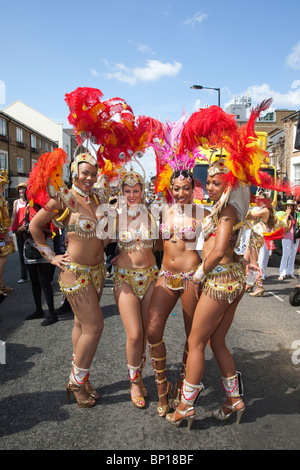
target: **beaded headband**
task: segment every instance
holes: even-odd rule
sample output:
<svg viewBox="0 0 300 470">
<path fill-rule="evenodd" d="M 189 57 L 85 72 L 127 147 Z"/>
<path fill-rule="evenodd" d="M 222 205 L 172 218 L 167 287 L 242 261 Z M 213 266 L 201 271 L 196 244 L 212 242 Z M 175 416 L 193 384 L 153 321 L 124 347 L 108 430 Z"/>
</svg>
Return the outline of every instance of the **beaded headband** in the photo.
<svg viewBox="0 0 300 470">
<path fill-rule="evenodd" d="M 71 165 L 71 175 L 74 180 L 78 177 L 78 165 L 83 162 L 88 163 L 93 166 L 97 166 L 98 168 L 98 163 L 95 157 L 93 157 L 90 153 L 86 152 L 87 153 L 82 153 L 76 156 L 74 160 Z"/>
<path fill-rule="evenodd" d="M 218 158 L 218 159 L 211 163 L 210 164 L 208 170 L 208 175 L 210 176 L 214 176 L 217 174 L 225 174 L 229 173 L 229 170 L 225 163 L 225 160 L 221 157 Z"/>
</svg>

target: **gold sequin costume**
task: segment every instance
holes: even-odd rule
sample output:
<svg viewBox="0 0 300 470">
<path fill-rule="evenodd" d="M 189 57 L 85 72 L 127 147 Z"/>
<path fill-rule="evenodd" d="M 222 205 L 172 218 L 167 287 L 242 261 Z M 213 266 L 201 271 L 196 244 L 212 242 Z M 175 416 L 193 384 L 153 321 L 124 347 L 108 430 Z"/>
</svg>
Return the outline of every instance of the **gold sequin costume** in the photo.
<svg viewBox="0 0 300 470">
<path fill-rule="evenodd" d="M 152 282 L 157 280 L 159 274 L 159 270 L 155 263 L 151 266 L 146 268 L 133 269 L 129 269 L 116 266 L 112 280 L 113 280 L 114 289 L 119 288 L 123 282 L 129 284 L 137 298 L 142 301 L 149 287 Z"/>
<path fill-rule="evenodd" d="M 203 292 L 216 300 L 226 300 L 231 304 L 243 291 L 245 283 L 245 276 L 242 264 L 237 262 L 233 262 L 226 264 L 220 264 L 207 274 L 203 283 Z"/>
<path fill-rule="evenodd" d="M 184 271 L 179 273 L 174 273 L 167 270 L 162 266 L 159 276 L 160 277 L 164 276 L 164 287 L 167 287 L 172 290 L 186 290 L 188 281 L 193 281 L 193 277 L 195 273 L 200 265 L 199 263 L 199 265 L 195 267 L 188 271 Z"/>
<path fill-rule="evenodd" d="M 71 262 L 66 265 L 66 270 L 70 271 L 75 274 L 76 278 L 75 282 L 71 284 L 66 284 L 60 281 L 59 282 L 60 288 L 66 297 L 72 297 L 81 293 L 83 289 L 87 289 L 87 287 L 90 282 L 94 285 L 95 289 L 98 294 L 101 292 L 104 285 L 106 273 L 106 268 L 104 261 L 94 266 L 89 266 L 83 265 L 76 263 Z"/>
</svg>

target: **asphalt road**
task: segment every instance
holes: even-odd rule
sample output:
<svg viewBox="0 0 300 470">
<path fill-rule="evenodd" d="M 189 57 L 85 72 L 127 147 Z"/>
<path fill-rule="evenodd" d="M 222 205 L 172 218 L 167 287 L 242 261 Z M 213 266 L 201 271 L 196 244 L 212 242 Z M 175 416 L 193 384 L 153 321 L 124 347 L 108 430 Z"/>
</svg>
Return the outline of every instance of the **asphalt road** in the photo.
<svg viewBox="0 0 300 470">
<path fill-rule="evenodd" d="M 137 409 L 131 404 L 126 366 L 124 329 L 113 298 L 111 279 L 107 280 L 101 302 L 106 325 L 91 370 L 91 381 L 101 395 L 100 401 L 93 409 L 79 409 L 75 401 L 67 404 L 65 386 L 70 370 L 72 353 L 71 334 L 73 321 L 72 314 L 61 315 L 58 323 L 45 327 L 40 326 L 41 320 L 24 321 L 25 316 L 34 311 L 30 283 L 18 285 L 19 273 L 18 254 L 9 257 L 5 273 L 5 282 L 16 289 L 0 306 L 0 340 L 5 341 L 6 363 L 0 365 L 0 450 L 101 450 L 106 464 L 126 463 L 143 468 L 144 462 L 108 460 L 121 458 L 126 450 L 128 458 L 140 456 L 143 450 L 149 451 L 145 463 L 186 463 L 201 464 L 200 450 L 299 450 L 300 407 L 300 307 L 291 307 L 288 297 L 295 280 L 277 281 L 279 258 L 275 256 L 270 260 L 265 285 L 266 293 L 264 297 L 252 298 L 246 293 L 240 304 L 227 343 L 234 355 L 237 367 L 243 374 L 246 410 L 239 426 L 234 421 L 221 425 L 213 421 L 210 415 L 225 399 L 218 368 L 208 347 L 206 355 L 205 390 L 198 401 L 197 417 L 190 432 L 184 423 L 176 429 L 156 414 L 157 398 L 152 369 L 148 354 L 143 376 L 148 392 L 147 404 L 144 410 Z M 179 372 L 183 347 L 185 339 L 180 307 L 178 303 L 168 320 L 165 335 L 167 350 L 168 378 L 175 383 Z M 190 462 L 169 462 L 166 456 L 172 451 L 182 459 L 190 455 Z M 56 307 L 60 306 L 61 296 L 56 281 L 54 285 Z M 158 462 L 158 455 L 162 455 L 164 460 Z"/>
</svg>

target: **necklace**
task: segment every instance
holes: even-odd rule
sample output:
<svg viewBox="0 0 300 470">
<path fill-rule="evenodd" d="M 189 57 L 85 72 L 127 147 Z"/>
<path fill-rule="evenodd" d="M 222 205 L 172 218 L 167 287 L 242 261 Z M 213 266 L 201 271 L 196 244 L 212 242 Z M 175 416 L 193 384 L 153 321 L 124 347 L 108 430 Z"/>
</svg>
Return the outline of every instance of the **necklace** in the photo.
<svg viewBox="0 0 300 470">
<path fill-rule="evenodd" d="M 87 194 L 79 188 L 76 185 L 72 184 L 72 189 L 77 193 L 84 198 L 84 202 L 87 204 L 89 204 L 91 203 L 90 196 L 91 195 Z"/>
<path fill-rule="evenodd" d="M 182 217 L 186 216 L 190 216 L 192 213 L 193 205 L 192 203 L 188 204 L 185 204 L 184 207 L 180 206 L 177 202 L 177 204 L 175 204 L 174 211 L 176 215 Z"/>
<path fill-rule="evenodd" d="M 135 220 L 138 216 L 140 213 L 140 211 L 138 210 L 134 211 L 129 209 L 127 209 L 127 214 Z"/>
</svg>

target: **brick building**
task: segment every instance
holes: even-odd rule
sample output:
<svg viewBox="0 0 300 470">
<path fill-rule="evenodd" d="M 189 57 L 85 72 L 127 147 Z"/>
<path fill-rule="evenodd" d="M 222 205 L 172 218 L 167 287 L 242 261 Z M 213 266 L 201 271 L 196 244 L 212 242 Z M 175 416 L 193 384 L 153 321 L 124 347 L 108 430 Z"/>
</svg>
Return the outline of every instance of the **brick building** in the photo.
<svg viewBox="0 0 300 470">
<path fill-rule="evenodd" d="M 22 182 L 26 182 L 33 165 L 43 153 L 50 152 L 57 146 L 57 142 L 52 140 L 5 113 L 0 110 L 0 167 L 8 170 L 10 184 L 6 190 L 5 196 L 8 198 L 10 208 L 17 195 L 16 186 Z"/>
</svg>

